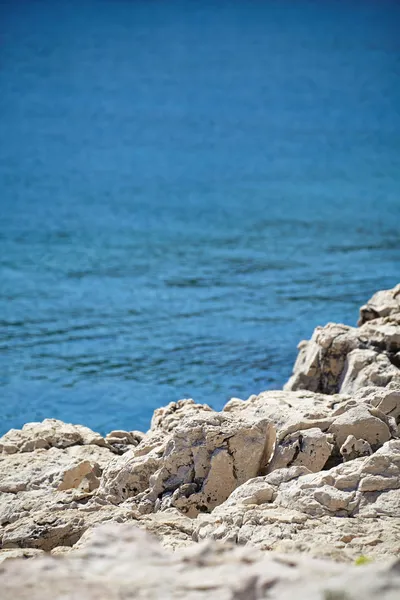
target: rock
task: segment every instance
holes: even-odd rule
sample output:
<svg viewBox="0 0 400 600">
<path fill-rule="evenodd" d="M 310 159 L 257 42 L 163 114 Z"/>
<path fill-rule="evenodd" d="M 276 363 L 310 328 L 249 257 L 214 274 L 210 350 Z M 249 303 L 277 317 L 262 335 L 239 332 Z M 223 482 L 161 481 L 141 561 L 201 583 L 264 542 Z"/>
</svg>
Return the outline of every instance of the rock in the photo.
<svg viewBox="0 0 400 600">
<path fill-rule="evenodd" d="M 400 552 L 400 361 L 400 313 L 394 309 L 398 299 L 389 295 L 375 301 L 376 315 L 357 328 L 331 324 L 316 330 L 311 341 L 302 343 L 294 374 L 287 390 L 264 392 L 245 401 L 233 397 L 220 413 L 190 400 L 181 400 L 155 411 L 149 432 L 114 430 L 104 438 L 86 427 L 70 425 L 51 419 L 12 430 L 0 439 L 0 540 L 3 558 L 39 555 L 44 551 L 64 558 L 97 546 L 97 530 L 106 522 L 131 523 L 154 534 L 166 549 L 187 548 L 196 555 L 198 542 L 210 538 L 282 552 L 302 552 L 349 562 L 361 554 L 381 559 Z M 246 585 L 236 598 L 256 597 Z M 370 307 L 364 314 L 374 315 Z"/>
<path fill-rule="evenodd" d="M 304 341 L 299 344 L 299 353 L 294 368 L 292 376 L 284 387 L 285 391 L 307 390 L 327 394 L 353 394 L 357 389 L 367 386 L 377 386 L 386 387 L 392 382 L 400 387 L 400 364 L 396 357 L 400 350 L 400 313 L 383 318 L 379 318 L 367 322 L 359 328 L 355 328 L 331 323 L 315 329 L 310 341 Z"/>
<path fill-rule="evenodd" d="M 386 387 L 391 381 L 400 383 L 399 371 L 391 362 L 388 356 L 383 353 L 378 353 L 372 350 L 363 350 L 357 349 L 349 353 L 346 357 L 339 385 L 340 393 L 347 394 L 353 394 L 363 387 L 374 386 Z"/>
<path fill-rule="evenodd" d="M 398 564 L 393 559 L 388 565 L 371 564 L 363 568 L 299 556 L 285 556 L 274 553 L 264 554 L 254 549 L 214 543 L 204 543 L 171 553 L 164 550 L 149 536 L 131 526 L 125 525 L 105 525 L 95 531 L 86 545 L 77 551 L 58 556 L 39 557 L 33 561 L 5 561 L 0 574 L 2 600 L 52 600 L 56 598 L 79 598 L 83 600 L 151 599 L 180 598 L 188 600 L 216 599 L 221 600 L 289 600 L 295 597 L 301 600 L 374 600 L 378 597 L 384 600 L 397 600 L 400 581 Z"/>
<path fill-rule="evenodd" d="M 106 446 L 107 444 L 100 434 L 94 432 L 88 428 L 80 425 L 71 425 L 55 419 L 46 419 L 40 423 L 29 423 L 23 426 L 22 430 L 12 429 L 2 437 L 0 439 L 0 452 L 6 453 L 29 452 L 39 449 L 60 448 L 66 448 L 70 446 L 87 444 L 101 446 Z"/>
<path fill-rule="evenodd" d="M 96 445 L 74 445 L 65 447 L 65 442 L 60 438 L 57 442 L 60 447 L 51 446 L 48 450 L 42 449 L 0 454 L 0 538 L 3 548 L 36 548 L 49 551 L 56 545 L 70 545 L 76 542 L 91 522 L 82 518 L 77 511 L 66 513 L 71 507 L 75 509 L 87 503 L 93 492 L 99 485 L 102 469 L 116 456 L 108 447 Z M 37 428 L 26 428 L 25 433 L 34 430 L 34 435 Z M 58 432 L 65 429 L 57 423 Z M 67 437 L 70 432 L 67 426 Z"/>
<path fill-rule="evenodd" d="M 381 446 L 392 437 L 390 429 L 388 425 L 385 421 L 384 414 L 377 410 L 371 409 L 365 404 L 360 403 L 335 417 L 328 430 L 334 436 L 337 446 L 341 447 L 350 435 L 354 436 L 359 439 L 367 441 L 374 450 Z"/>
<path fill-rule="evenodd" d="M 266 419 L 247 419 L 241 415 L 236 416 L 207 410 L 203 411 L 191 403 L 178 406 L 176 410 L 182 410 L 179 422 L 169 421 L 169 417 L 176 414 L 169 405 L 167 418 L 162 421 L 136 449 L 111 462 L 104 473 L 97 496 L 117 505 L 132 497 L 131 505 L 136 505 L 142 514 L 174 507 L 193 517 L 199 512 L 211 510 L 226 499 L 232 490 L 247 479 L 260 473 L 269 460 L 275 440 L 275 433 L 272 424 Z M 182 409 L 188 405 L 188 414 Z"/>
<path fill-rule="evenodd" d="M 366 440 L 362 439 L 358 439 L 353 435 L 349 435 L 344 442 L 340 448 L 340 454 L 342 455 L 344 462 L 346 462 L 358 458 L 371 455 L 373 453 L 372 449 L 370 445 Z"/>
<path fill-rule="evenodd" d="M 311 471 L 318 472 L 324 467 L 332 453 L 334 447 L 333 443 L 333 436 L 322 432 L 320 428 L 311 428 L 306 430 L 300 430 L 293 434 L 289 434 L 276 448 L 274 455 L 267 468 L 267 472 L 271 472 L 278 468 L 289 467 L 293 465 L 305 466 Z"/>
<path fill-rule="evenodd" d="M 374 387 L 366 387 L 360 390 L 356 393 L 355 398 L 364 402 L 376 408 L 381 412 L 385 414 L 389 419 L 393 419 L 396 424 L 400 425 L 400 387 L 394 386 L 393 384 L 389 384 L 385 389 Z"/>
<path fill-rule="evenodd" d="M 0 550 L 0 564 L 7 560 L 12 559 L 17 559 L 35 558 L 39 556 L 44 555 L 44 551 L 37 549 L 29 548 L 21 549 L 17 548 L 17 549 Z"/>
<path fill-rule="evenodd" d="M 235 488 L 257 475 L 269 474 L 275 483 L 263 488 L 258 494 L 268 506 L 282 487 L 287 473 L 316 473 L 340 463 L 377 450 L 388 440 L 397 436 L 397 423 L 400 413 L 400 390 L 389 385 L 385 388 L 370 387 L 359 390 L 355 396 L 318 394 L 307 391 L 289 392 L 265 392 L 246 401 L 231 400 L 220 414 L 192 401 L 181 401 L 158 412 L 152 428 L 140 441 L 128 432 L 113 432 L 106 440 L 107 446 L 92 444 L 67 446 L 53 447 L 26 452 L 4 453 L 0 456 L 0 539 L 6 548 L 35 548 L 52 552 L 58 547 L 70 547 L 77 543 L 85 532 L 107 520 L 124 521 L 134 520 L 138 526 L 154 531 L 164 546 L 174 548 L 192 544 L 196 524 L 194 519 L 198 513 L 214 511 L 229 498 L 235 499 Z M 389 493 L 379 500 L 382 514 L 388 514 L 393 499 Z M 119 457 L 111 447 L 116 439 L 132 448 Z M 285 519 L 289 507 L 279 506 L 280 518 Z"/>
<path fill-rule="evenodd" d="M 144 433 L 137 431 L 132 431 L 114 430 L 105 436 L 105 440 L 110 447 L 119 454 L 122 454 L 126 452 L 139 444 L 143 439 L 145 435 Z"/>
<path fill-rule="evenodd" d="M 135 515 L 135 526 L 145 530 L 159 540 L 162 546 L 169 549 L 174 550 L 192 545 L 194 543 L 192 538 L 195 525 L 195 520 L 185 516 L 179 511 L 175 509 L 168 509 L 164 511 L 147 515 Z M 102 525 L 101 521 L 99 524 L 86 530 L 86 531 L 79 540 L 73 547 L 74 550 L 83 548 L 90 544 L 94 536 L 96 536 L 97 527 Z"/>
<path fill-rule="evenodd" d="M 168 433 L 172 431 L 175 427 L 179 425 L 183 417 L 193 416 L 194 417 L 205 412 L 215 412 L 206 404 L 201 405 L 196 403 L 193 399 L 184 399 L 177 402 L 171 402 L 166 406 L 155 410 L 151 422 L 151 430 L 161 430 Z"/>
<path fill-rule="evenodd" d="M 78 487 L 85 477 L 89 477 L 94 484 L 93 475 L 96 479 L 102 474 L 98 463 L 104 464 L 110 460 L 104 461 L 105 456 L 113 456 L 108 449 L 92 447 L 88 452 L 86 447 L 78 446 L 64 450 L 53 447 L 48 450 L 37 450 L 27 453 L 18 453 L 10 455 L 0 455 L 0 492 L 16 493 L 20 491 L 35 490 L 42 488 L 63 489 L 70 487 Z"/>
<path fill-rule="evenodd" d="M 4 528 L 1 535 L 2 548 L 6 549 L 21 548 L 35 548 L 46 551 L 50 551 L 57 547 L 69 547 L 74 545 L 88 529 L 104 522 L 123 522 L 136 518 L 132 511 L 118 507 L 110 506 L 97 506 L 95 510 L 87 508 L 85 504 L 80 504 L 81 498 L 70 494 L 69 503 L 67 496 L 54 498 L 47 502 L 43 502 L 42 509 L 30 513 L 25 517 L 19 519 Z"/>
<path fill-rule="evenodd" d="M 288 392 L 265 392 L 257 396 L 253 396 L 246 402 L 236 400 L 227 404 L 223 410 L 236 414 L 241 413 L 248 418 L 265 418 L 272 422 L 275 428 L 277 441 L 273 455 L 265 471 L 270 472 L 275 469 L 295 465 L 303 465 L 315 472 L 341 461 L 340 449 L 348 436 L 353 435 L 360 439 L 365 439 L 375 450 L 385 442 L 398 435 L 394 415 L 398 417 L 400 410 L 400 390 L 385 390 L 375 387 L 368 387 L 369 393 L 352 399 L 346 395 L 337 395 L 329 396 L 306 391 Z"/>
<path fill-rule="evenodd" d="M 211 515 L 201 515 L 197 518 L 194 536 L 197 540 L 210 539 L 255 545 L 265 550 L 278 550 L 284 552 L 300 551 L 341 560 L 355 559 L 360 554 L 382 557 L 399 554 L 400 550 L 400 440 L 389 441 L 373 455 L 344 463 L 327 471 L 312 474 L 304 467 L 294 467 L 277 470 L 265 476 L 249 480 L 235 490 L 225 502 L 214 510 Z"/>
<path fill-rule="evenodd" d="M 391 440 L 383 445 L 375 454 L 339 465 L 327 471 L 305 475 L 280 485 L 274 501 L 276 505 L 301 511 L 312 516 L 320 516 L 332 514 L 336 516 L 353 516 L 357 515 L 372 517 L 388 516 L 400 518 L 400 440 Z"/>
<path fill-rule="evenodd" d="M 380 291 L 374 294 L 370 300 L 365 305 L 360 308 L 360 317 L 358 323 L 359 327 L 368 321 L 381 317 L 386 317 L 400 312 L 400 283 L 392 289 Z"/>
</svg>

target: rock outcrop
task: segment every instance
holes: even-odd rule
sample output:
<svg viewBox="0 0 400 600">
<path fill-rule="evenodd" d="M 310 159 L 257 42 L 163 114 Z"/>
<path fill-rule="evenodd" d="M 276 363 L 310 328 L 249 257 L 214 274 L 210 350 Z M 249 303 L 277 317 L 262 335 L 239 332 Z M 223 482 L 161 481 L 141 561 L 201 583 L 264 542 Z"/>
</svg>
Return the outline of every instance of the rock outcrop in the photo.
<svg viewBox="0 0 400 600">
<path fill-rule="evenodd" d="M 361 309 L 360 328 L 331 324 L 316 330 L 310 342 L 303 342 L 293 375 L 285 390 L 264 392 L 245 401 L 233 399 L 219 412 L 190 400 L 182 400 L 155 411 L 149 432 L 113 431 L 104 437 L 87 428 L 50 419 L 7 432 L 0 440 L 0 580 L 3 598 L 75 597 L 84 598 L 204 598 L 291 598 L 300 585 L 304 598 L 323 600 L 375 599 L 376 593 L 389 600 L 397 598 L 399 569 L 391 557 L 400 556 L 400 332 L 399 287 L 376 295 Z M 354 567 L 315 561 L 305 555 L 349 563 L 364 555 L 378 562 L 360 578 Z M 151 532 L 164 550 L 139 531 Z M 21 563 L 17 557 L 34 559 Z M 175 550 L 176 554 L 166 554 L 164 549 Z M 232 547 L 215 545 L 230 542 Z"/>
<path fill-rule="evenodd" d="M 30 548 L 48 551 L 75 545 L 87 530 L 105 521 L 135 521 L 137 526 L 153 530 L 166 547 L 186 545 L 196 539 L 196 515 L 204 512 L 218 515 L 218 508 L 235 496 L 235 490 L 253 478 L 275 477 L 288 471 L 300 474 L 312 474 L 336 477 L 335 468 L 351 469 L 362 461 L 375 459 L 386 445 L 395 443 L 400 417 L 400 389 L 384 388 L 365 388 L 352 397 L 343 395 L 330 396 L 308 392 L 266 392 L 245 401 L 231 400 L 220 413 L 188 400 L 173 403 L 156 413 L 152 427 L 140 442 L 122 455 L 103 444 L 66 445 L 54 438 L 53 443 L 47 450 L 28 443 L 26 431 L 31 431 L 35 441 L 40 425 L 22 431 L 29 451 L 9 453 L 4 438 L 2 442 L 6 449 L 0 457 L 0 538 L 3 549 Z M 343 515 L 355 517 L 355 511 L 343 508 Z M 388 459 L 394 470 L 395 459 L 391 454 Z M 93 432 L 87 439 L 97 441 L 98 437 Z M 71 430 L 58 423 L 58 431 Z M 388 476 L 384 474 L 386 484 L 393 481 Z M 293 487 L 286 494 L 294 498 Z M 399 491 L 395 486 L 392 493 L 397 497 Z M 311 507 L 311 499 L 306 497 L 305 503 Z M 352 488 L 347 494 L 355 494 Z"/>
<path fill-rule="evenodd" d="M 285 386 L 285 390 L 307 390 L 328 394 L 342 393 L 353 394 L 359 389 L 370 385 L 385 387 L 391 382 L 395 385 L 400 385 L 400 284 L 391 290 L 379 292 L 364 306 L 360 310 L 360 327 L 356 328 L 340 324 L 330 323 L 323 327 L 317 327 L 309 341 L 301 341 L 298 347 L 299 353 L 294 368 L 293 374 Z"/>
<path fill-rule="evenodd" d="M 360 326 L 367 322 L 380 317 L 386 317 L 400 312 L 400 283 L 392 289 L 380 291 L 374 294 L 368 302 L 360 308 L 360 314 L 358 324 Z"/>
</svg>

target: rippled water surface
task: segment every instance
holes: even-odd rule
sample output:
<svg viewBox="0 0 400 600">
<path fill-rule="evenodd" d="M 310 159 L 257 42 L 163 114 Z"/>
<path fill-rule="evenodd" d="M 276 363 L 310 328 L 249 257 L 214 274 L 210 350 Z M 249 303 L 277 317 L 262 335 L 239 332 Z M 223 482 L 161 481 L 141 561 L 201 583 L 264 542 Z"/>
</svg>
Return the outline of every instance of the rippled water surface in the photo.
<svg viewBox="0 0 400 600">
<path fill-rule="evenodd" d="M 244 397 L 283 384 L 290 374 L 298 341 L 309 336 L 316 325 L 332 320 L 355 324 L 358 308 L 376 289 L 391 287 L 400 280 L 400 44 L 398 38 L 400 7 L 393 1 L 340 2 L 268 1 L 231 2 L 95 1 L 14 1 L 1 4 L 0 33 L 0 385 L 0 433 L 29 421 L 50 417 L 83 423 L 103 432 L 116 428 L 144 429 L 156 407 L 185 396 L 218 408 L 232 396 Z"/>
</svg>

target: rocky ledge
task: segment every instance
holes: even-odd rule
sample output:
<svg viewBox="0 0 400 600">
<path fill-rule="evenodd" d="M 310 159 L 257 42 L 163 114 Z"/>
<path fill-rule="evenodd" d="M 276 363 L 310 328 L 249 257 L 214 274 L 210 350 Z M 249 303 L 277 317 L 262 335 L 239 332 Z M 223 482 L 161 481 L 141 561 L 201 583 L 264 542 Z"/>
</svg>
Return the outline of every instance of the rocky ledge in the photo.
<svg viewBox="0 0 400 600">
<path fill-rule="evenodd" d="M 400 598 L 400 284 L 392 290 L 378 292 L 360 311 L 359 328 L 330 324 L 315 331 L 310 341 L 301 343 L 293 374 L 284 391 L 268 391 L 244 401 L 232 398 L 220 413 L 190 400 L 182 400 L 155 411 L 149 432 L 113 431 L 104 437 L 85 427 L 48 419 L 40 423 L 31 423 L 0 438 L 0 581 L 3 599 L 98 598 L 211 598 L 244 600 L 305 598 L 323 600 L 396 599 Z M 17 558 L 36 558 L 25 562 Z"/>
</svg>

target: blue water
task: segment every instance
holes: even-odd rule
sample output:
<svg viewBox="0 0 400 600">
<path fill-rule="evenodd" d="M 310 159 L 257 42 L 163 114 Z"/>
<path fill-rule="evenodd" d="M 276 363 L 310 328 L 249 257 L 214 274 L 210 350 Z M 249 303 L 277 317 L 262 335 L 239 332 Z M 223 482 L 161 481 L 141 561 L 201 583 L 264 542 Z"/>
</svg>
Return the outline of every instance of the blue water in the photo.
<svg viewBox="0 0 400 600">
<path fill-rule="evenodd" d="M 377 289 L 392 287 L 400 280 L 400 4 L 383 0 L 359 2 L 251 1 L 74 0 L 12 1 L 0 4 L 0 432 L 49 416 L 85 424 L 104 433 L 114 428 L 147 429 L 154 408 L 186 396 L 219 408 L 232 396 L 247 397 L 262 390 L 281 387 L 290 374 L 299 340 L 310 336 L 315 326 L 332 320 L 355 324 L 359 306 Z"/>
</svg>

